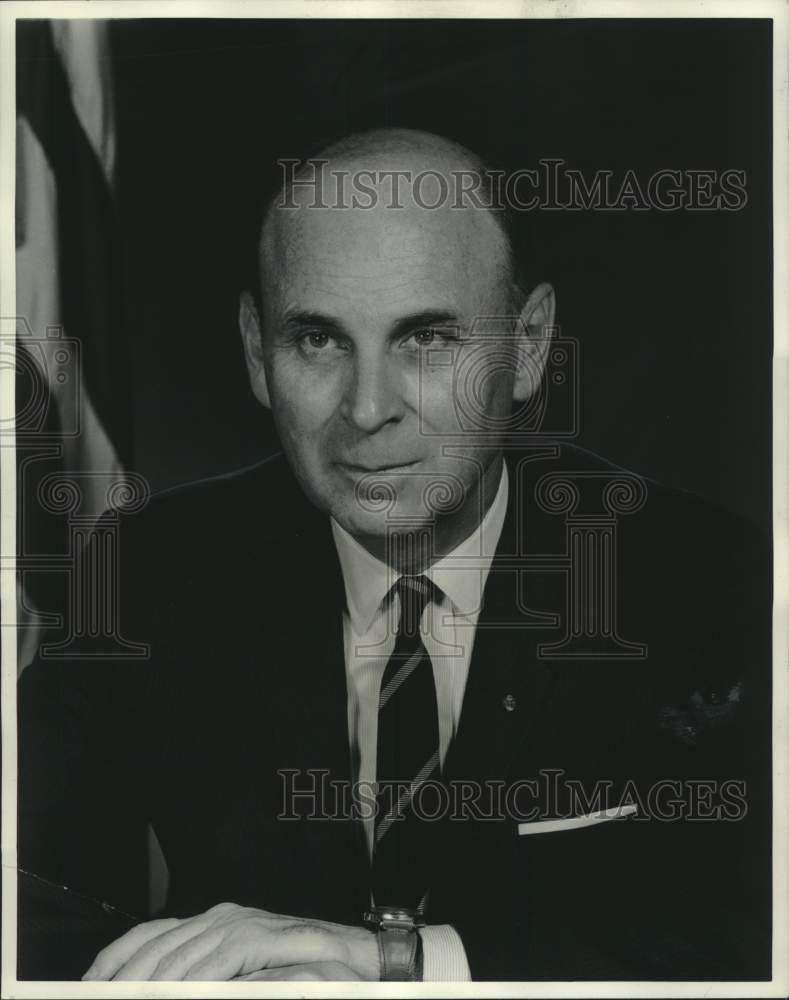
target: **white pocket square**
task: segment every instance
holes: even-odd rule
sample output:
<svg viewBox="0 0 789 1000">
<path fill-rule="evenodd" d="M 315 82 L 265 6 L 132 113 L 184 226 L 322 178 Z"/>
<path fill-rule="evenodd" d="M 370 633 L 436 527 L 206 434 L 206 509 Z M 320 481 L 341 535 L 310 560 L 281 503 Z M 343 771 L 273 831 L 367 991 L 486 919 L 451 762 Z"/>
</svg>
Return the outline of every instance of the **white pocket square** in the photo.
<svg viewBox="0 0 789 1000">
<path fill-rule="evenodd" d="M 604 810 L 584 815 L 561 819 L 553 819 L 522 823 L 518 823 L 518 836 L 557 832 L 585 827 L 612 820 L 623 818 L 633 814 L 637 811 L 637 807 L 634 803 Z"/>
</svg>

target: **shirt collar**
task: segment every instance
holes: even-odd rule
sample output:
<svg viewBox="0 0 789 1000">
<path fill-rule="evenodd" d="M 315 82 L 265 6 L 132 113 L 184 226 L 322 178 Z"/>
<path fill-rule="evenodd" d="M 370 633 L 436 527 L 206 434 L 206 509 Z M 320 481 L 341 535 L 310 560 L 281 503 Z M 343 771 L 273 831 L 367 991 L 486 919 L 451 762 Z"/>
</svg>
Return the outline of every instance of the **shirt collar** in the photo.
<svg viewBox="0 0 789 1000">
<path fill-rule="evenodd" d="M 448 598 L 456 615 L 473 615 L 478 611 L 485 584 L 501 534 L 506 514 L 508 497 L 508 474 L 506 464 L 503 460 L 500 483 L 493 502 L 475 531 L 434 565 L 424 572 Z M 385 597 L 399 576 L 391 567 L 376 558 L 332 518 L 329 519 L 343 575 L 348 613 L 355 632 L 360 636 L 368 631 Z"/>
</svg>

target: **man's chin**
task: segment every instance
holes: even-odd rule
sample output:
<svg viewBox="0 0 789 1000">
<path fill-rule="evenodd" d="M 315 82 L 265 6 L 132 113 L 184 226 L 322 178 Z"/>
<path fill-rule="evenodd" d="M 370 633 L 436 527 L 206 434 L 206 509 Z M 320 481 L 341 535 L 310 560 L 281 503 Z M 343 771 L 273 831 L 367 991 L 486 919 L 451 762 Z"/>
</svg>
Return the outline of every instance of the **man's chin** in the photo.
<svg viewBox="0 0 789 1000">
<path fill-rule="evenodd" d="M 335 520 L 350 534 L 362 542 L 366 541 L 384 544 L 388 538 L 412 536 L 416 534 L 429 536 L 435 523 L 435 516 L 416 506 L 396 503 L 383 505 L 381 510 L 364 509 L 355 501 L 352 509 L 346 508 L 331 513 Z"/>
</svg>

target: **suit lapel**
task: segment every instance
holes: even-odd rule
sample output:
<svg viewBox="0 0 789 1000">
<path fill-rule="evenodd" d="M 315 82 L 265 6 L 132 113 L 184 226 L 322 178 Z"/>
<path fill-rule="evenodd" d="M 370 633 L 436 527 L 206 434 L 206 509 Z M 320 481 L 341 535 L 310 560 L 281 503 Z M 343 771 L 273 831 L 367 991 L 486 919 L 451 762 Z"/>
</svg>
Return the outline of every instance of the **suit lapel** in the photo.
<svg viewBox="0 0 789 1000">
<path fill-rule="evenodd" d="M 450 779 L 481 781 L 505 777 L 514 754 L 528 735 L 555 689 L 559 670 L 556 664 L 537 658 L 537 644 L 546 639 L 546 629 L 527 619 L 519 606 L 518 595 L 519 579 L 516 572 L 504 566 L 505 557 L 499 553 L 509 551 L 505 542 L 503 550 L 501 546 L 491 568 L 477 628 L 458 732 L 447 759 L 445 772 Z M 556 587 L 557 581 L 548 580 L 545 573 L 535 576 L 527 590 L 529 607 L 550 608 L 545 599 Z"/>
<path fill-rule="evenodd" d="M 492 781 L 506 782 L 511 776 L 511 767 L 519 750 L 537 735 L 537 723 L 553 709 L 562 689 L 563 668 L 558 662 L 538 658 L 537 645 L 553 637 L 548 620 L 540 621 L 540 614 L 555 614 L 561 607 L 565 584 L 561 573 L 543 571 L 516 569 L 522 553 L 542 554 L 561 544 L 562 525 L 548 525 L 524 509 L 525 491 L 512 481 L 505 523 L 484 593 L 457 734 L 446 761 L 445 776 L 449 782 L 475 782 L 483 790 L 482 805 L 492 802 L 485 790 Z M 474 824 L 458 823 L 446 827 L 444 863 L 450 866 L 459 864 L 461 854 L 473 843 Z"/>
<path fill-rule="evenodd" d="M 292 614 L 282 613 L 265 639 L 272 662 L 266 693 L 281 772 L 289 772 L 280 780 L 284 798 L 288 789 L 315 789 L 314 799 L 303 797 L 281 803 L 287 816 L 296 813 L 300 818 L 282 826 L 302 851 L 310 874 L 327 905 L 336 907 L 337 900 L 348 900 L 349 909 L 360 913 L 366 902 L 366 862 L 359 823 L 343 816 L 345 806 L 332 781 L 349 789 L 351 777 L 342 619 L 345 589 L 327 518 L 309 512 L 309 531 L 302 531 L 286 556 L 293 572 Z"/>
</svg>

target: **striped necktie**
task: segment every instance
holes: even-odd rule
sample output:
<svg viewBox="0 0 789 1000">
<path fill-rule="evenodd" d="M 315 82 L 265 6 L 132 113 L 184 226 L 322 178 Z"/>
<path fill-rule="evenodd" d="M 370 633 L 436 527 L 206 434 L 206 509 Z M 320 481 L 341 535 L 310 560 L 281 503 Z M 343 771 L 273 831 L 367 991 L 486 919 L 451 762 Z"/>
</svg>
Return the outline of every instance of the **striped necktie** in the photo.
<svg viewBox="0 0 789 1000">
<path fill-rule="evenodd" d="M 421 808 L 420 787 L 427 781 L 434 783 L 440 779 L 440 760 L 437 700 L 432 665 L 420 633 L 420 623 L 424 609 L 434 595 L 433 583 L 424 576 L 402 576 L 391 589 L 399 596 L 400 616 L 395 645 L 382 677 L 379 699 L 377 748 L 377 807 L 373 856 L 372 884 L 374 904 L 424 910 L 428 886 L 436 824 L 422 819 L 429 807 Z M 430 791 L 428 786 L 421 791 L 423 796 Z"/>
</svg>

